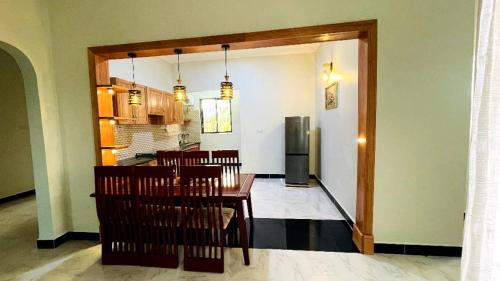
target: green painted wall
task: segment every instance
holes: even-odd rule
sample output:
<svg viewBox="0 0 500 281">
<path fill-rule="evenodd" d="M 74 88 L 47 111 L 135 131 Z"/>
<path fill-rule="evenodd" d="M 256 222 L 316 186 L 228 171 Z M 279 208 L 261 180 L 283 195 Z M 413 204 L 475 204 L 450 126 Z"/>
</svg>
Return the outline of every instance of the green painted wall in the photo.
<svg viewBox="0 0 500 281">
<path fill-rule="evenodd" d="M 87 195 L 93 190 L 92 169 L 94 161 L 86 47 L 92 46 L 264 30 L 372 19 L 379 20 L 378 71 L 377 146 L 376 154 L 374 231 L 376 242 L 452 245 L 461 245 L 468 135 L 469 91 L 471 81 L 475 1 L 465 0 L 436 1 L 432 0 L 412 1 L 377 0 L 267 1 L 238 2 L 232 1 L 175 1 L 151 0 L 146 3 L 134 1 L 51 1 L 49 6 L 55 64 L 57 89 L 60 99 L 66 149 L 67 173 L 71 190 L 73 222 L 76 231 L 97 231 L 94 203 Z"/>
<path fill-rule="evenodd" d="M 372 19 L 379 19 L 378 69 L 377 146 L 376 154 L 374 231 L 376 242 L 441 245 L 460 245 L 461 241 L 466 180 L 466 167 L 468 140 L 469 98 L 472 68 L 475 1 L 467 0 L 385 0 L 251 1 L 166 1 L 162 0 L 136 1 L 89 0 L 85 1 L 48 0 L 49 21 L 40 20 L 45 27 L 50 21 L 50 33 L 44 37 L 52 40 L 47 44 L 48 56 L 53 56 L 54 72 L 50 67 L 41 73 L 55 79 L 57 97 L 54 110 L 58 111 L 60 118 L 46 123 L 56 128 L 59 123 L 63 152 L 64 175 L 59 175 L 56 162 L 47 163 L 49 168 L 55 168 L 57 198 L 63 201 L 65 188 L 69 189 L 72 204 L 62 205 L 52 215 L 66 209 L 71 216 L 74 231 L 98 231 L 94 201 L 87 196 L 94 190 L 92 167 L 95 163 L 94 158 L 86 47 L 91 46 L 245 32 Z M 24 0 L 20 1 L 7 1 L 15 8 L 16 3 L 37 2 Z M 54 221 L 59 223 L 64 217 L 54 215 Z M 12 17 L 14 9 L 9 9 L 8 17 Z M 10 25 L 22 19 L 15 21 L 4 21 Z M 51 146 L 49 152 L 55 152 Z"/>
<path fill-rule="evenodd" d="M 0 101 L 0 118 L 1 122 L 0 129 L 0 146 L 2 149 L 0 156 L 0 198 L 2 198 L 34 189 L 33 171 L 27 111 L 23 77 L 20 69 L 14 58 L 4 51 L 0 49 Z"/>
</svg>

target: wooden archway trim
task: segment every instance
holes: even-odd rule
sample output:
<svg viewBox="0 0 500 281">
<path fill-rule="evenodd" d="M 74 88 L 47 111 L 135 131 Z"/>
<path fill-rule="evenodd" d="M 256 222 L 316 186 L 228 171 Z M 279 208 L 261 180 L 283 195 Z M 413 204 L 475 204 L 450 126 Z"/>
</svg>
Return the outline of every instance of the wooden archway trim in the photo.
<svg viewBox="0 0 500 281">
<path fill-rule="evenodd" d="M 109 84 L 108 60 L 126 58 L 128 52 L 135 52 L 138 57 L 173 55 L 175 48 L 182 48 L 184 53 L 192 53 L 220 51 L 220 45 L 226 43 L 231 44 L 231 49 L 246 49 L 312 43 L 353 39 L 359 39 L 358 62 L 358 137 L 362 140 L 358 142 L 356 220 L 353 229 L 353 241 L 361 252 L 367 254 L 372 254 L 374 250 L 373 225 L 373 204 L 374 184 L 376 108 L 377 68 L 377 20 L 362 21 L 303 27 L 255 32 L 156 41 L 93 47 L 88 47 L 91 95 L 94 129 L 94 138 L 96 150 L 96 159 L 97 165 L 101 163 L 99 122 L 97 106 L 97 98 L 94 90 L 98 84 Z"/>
</svg>

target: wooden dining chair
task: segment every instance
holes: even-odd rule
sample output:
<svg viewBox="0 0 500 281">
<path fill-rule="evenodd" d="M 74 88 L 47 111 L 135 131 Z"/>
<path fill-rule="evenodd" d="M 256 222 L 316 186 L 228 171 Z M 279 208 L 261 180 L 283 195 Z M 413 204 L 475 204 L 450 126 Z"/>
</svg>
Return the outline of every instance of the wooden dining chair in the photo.
<svg viewBox="0 0 500 281">
<path fill-rule="evenodd" d="M 223 174 L 234 175 L 239 175 L 240 171 L 240 167 L 241 165 L 239 159 L 239 154 L 238 150 L 218 150 L 216 151 L 212 151 L 212 163 L 217 165 L 221 165 L 223 169 Z"/>
<path fill-rule="evenodd" d="M 210 158 L 209 151 L 185 151 L 187 152 L 183 152 L 183 165 L 189 166 L 200 165 L 206 165 L 210 164 Z"/>
<path fill-rule="evenodd" d="M 239 150 L 218 150 L 216 151 L 212 151 L 212 163 L 218 165 L 222 165 L 223 175 L 224 186 L 235 186 L 240 184 L 239 179 L 241 163 L 239 157 Z M 250 222 L 253 223 L 253 211 L 252 207 L 251 194 L 249 194 L 247 200 L 247 206 Z"/>
<path fill-rule="evenodd" d="M 96 166 L 94 170 L 95 176 L 95 197 L 99 222 L 102 257 L 102 264 L 138 265 L 138 233 L 137 229 L 138 221 L 136 216 L 135 203 L 135 190 L 133 186 L 133 167 L 129 166 Z"/>
<path fill-rule="evenodd" d="M 224 244 L 229 225 L 234 217 L 234 209 L 230 208 L 223 208 L 222 203 L 221 166 L 181 166 L 181 185 L 182 209 L 181 213 L 184 242 L 184 269 L 191 271 L 215 272 L 224 273 Z"/>
<path fill-rule="evenodd" d="M 175 268 L 178 266 L 178 248 L 176 232 L 180 215 L 180 208 L 175 207 L 174 186 L 174 174 L 175 166 L 137 166 L 134 173 L 135 183 L 137 190 L 137 214 L 140 244 L 138 248 L 140 257 L 139 264 L 143 266 L 149 266 Z"/>
<path fill-rule="evenodd" d="M 157 165 L 160 166 L 169 166 L 173 165 L 175 168 L 175 172 L 174 176 L 179 178 L 180 174 L 180 166 L 183 165 L 183 152 L 181 151 L 157 151 L 156 158 L 157 156 Z"/>
</svg>

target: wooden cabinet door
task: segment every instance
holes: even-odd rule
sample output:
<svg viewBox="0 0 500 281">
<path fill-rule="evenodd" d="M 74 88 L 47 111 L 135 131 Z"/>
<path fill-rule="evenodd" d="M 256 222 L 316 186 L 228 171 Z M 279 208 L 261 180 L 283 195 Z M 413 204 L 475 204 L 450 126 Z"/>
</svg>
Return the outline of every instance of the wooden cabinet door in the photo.
<svg viewBox="0 0 500 281">
<path fill-rule="evenodd" d="M 128 98 L 128 93 L 123 92 L 125 93 L 116 93 L 116 103 L 115 101 L 116 107 L 116 119 L 118 120 L 118 124 L 135 124 L 135 118 L 133 110 L 133 106 L 129 105 Z"/>
<path fill-rule="evenodd" d="M 132 85 L 132 82 L 119 78 L 115 77 L 111 77 L 110 80 L 111 84 L 114 85 L 125 88 L 130 89 Z"/>
<path fill-rule="evenodd" d="M 148 114 L 153 115 L 164 115 L 164 105 L 163 107 L 164 100 L 163 96 L 164 94 L 162 91 L 152 88 L 147 87 L 147 99 L 148 103 L 147 110 Z"/>
<path fill-rule="evenodd" d="M 174 119 L 175 109 L 175 99 L 173 95 L 174 94 L 166 94 L 164 97 L 164 118 L 165 124 L 173 124 L 175 123 Z"/>
<path fill-rule="evenodd" d="M 174 111 L 174 123 L 179 124 L 183 124 L 184 122 L 184 107 L 182 102 L 175 102 Z"/>
<path fill-rule="evenodd" d="M 140 85 L 136 85 L 136 89 L 137 89 L 141 91 L 141 105 L 138 105 L 132 106 L 133 110 L 133 114 L 136 119 L 134 124 L 149 124 L 149 122 L 147 110 L 147 102 L 148 104 L 147 97 L 147 87 Z"/>
</svg>

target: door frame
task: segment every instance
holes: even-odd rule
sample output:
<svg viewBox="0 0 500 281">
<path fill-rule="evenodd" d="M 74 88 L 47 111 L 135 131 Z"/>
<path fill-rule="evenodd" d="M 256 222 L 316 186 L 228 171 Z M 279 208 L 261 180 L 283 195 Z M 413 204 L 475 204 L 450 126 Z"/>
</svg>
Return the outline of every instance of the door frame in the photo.
<svg viewBox="0 0 500 281">
<path fill-rule="evenodd" d="M 253 32 L 167 40 L 103 46 L 89 47 L 88 52 L 90 87 L 94 132 L 95 153 L 97 166 L 102 163 L 100 147 L 100 134 L 96 90 L 96 86 L 102 84 L 109 84 L 109 77 L 108 60 L 128 58 L 128 52 L 134 52 L 139 57 L 174 55 L 174 49 L 181 48 L 184 53 L 191 53 L 220 51 L 221 44 L 230 44 L 232 49 L 245 49 L 346 40 L 358 38 L 358 143 L 356 213 L 356 221 L 353 226 L 353 241 L 360 251 L 365 254 L 374 254 L 373 221 L 374 179 L 375 155 L 376 103 L 377 77 L 377 19 L 370 20 L 303 27 Z"/>
</svg>

